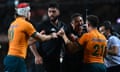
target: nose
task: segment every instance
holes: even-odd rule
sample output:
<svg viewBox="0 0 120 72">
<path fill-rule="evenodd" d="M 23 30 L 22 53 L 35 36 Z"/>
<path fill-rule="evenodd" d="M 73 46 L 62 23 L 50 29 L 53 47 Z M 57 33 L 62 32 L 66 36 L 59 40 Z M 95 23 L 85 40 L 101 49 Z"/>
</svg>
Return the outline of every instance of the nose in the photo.
<svg viewBox="0 0 120 72">
<path fill-rule="evenodd" d="M 48 13 L 51 15 L 49 16 L 53 16 L 53 12 Z"/>
</svg>

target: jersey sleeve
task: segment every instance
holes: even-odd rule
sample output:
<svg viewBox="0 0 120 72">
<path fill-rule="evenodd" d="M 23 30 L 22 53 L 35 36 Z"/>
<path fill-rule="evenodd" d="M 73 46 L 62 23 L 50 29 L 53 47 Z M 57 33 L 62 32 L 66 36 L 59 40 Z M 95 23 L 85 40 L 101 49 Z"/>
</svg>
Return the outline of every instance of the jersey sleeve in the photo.
<svg viewBox="0 0 120 72">
<path fill-rule="evenodd" d="M 25 32 L 30 36 L 35 32 L 37 31 L 35 29 L 31 23 L 27 23 L 23 26 L 25 27 Z"/>
<path fill-rule="evenodd" d="M 112 38 L 111 39 L 111 46 L 120 46 L 119 44 L 119 40 L 115 37 L 114 37 Z"/>
<path fill-rule="evenodd" d="M 78 41 L 80 45 L 84 45 L 87 41 L 88 37 L 87 33 L 82 36 L 83 37 L 78 38 Z"/>
</svg>

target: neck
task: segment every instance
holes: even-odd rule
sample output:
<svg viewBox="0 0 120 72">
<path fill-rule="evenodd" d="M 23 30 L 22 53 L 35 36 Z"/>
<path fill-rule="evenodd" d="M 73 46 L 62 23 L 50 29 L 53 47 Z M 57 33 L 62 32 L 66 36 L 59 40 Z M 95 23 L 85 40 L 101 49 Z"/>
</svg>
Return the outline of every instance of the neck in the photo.
<svg viewBox="0 0 120 72">
<path fill-rule="evenodd" d="M 106 36 L 108 37 L 112 34 L 110 33 Z"/>
<path fill-rule="evenodd" d="M 97 28 L 92 28 L 92 30 L 97 30 Z"/>
<path fill-rule="evenodd" d="M 97 28 L 91 28 L 91 30 L 89 31 L 97 30 Z"/>
<path fill-rule="evenodd" d="M 20 16 L 18 17 L 17 18 L 27 19 L 26 18 L 22 16 Z"/>
<path fill-rule="evenodd" d="M 58 23 L 58 19 L 54 20 L 56 21 L 52 21 L 51 20 L 52 24 L 57 25 Z"/>
</svg>

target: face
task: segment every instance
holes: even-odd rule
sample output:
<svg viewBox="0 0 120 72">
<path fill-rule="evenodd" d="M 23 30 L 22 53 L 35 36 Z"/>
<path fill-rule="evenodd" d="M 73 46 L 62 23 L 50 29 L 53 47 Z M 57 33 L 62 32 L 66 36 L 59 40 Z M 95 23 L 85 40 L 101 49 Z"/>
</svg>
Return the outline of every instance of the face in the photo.
<svg viewBox="0 0 120 72">
<path fill-rule="evenodd" d="M 79 16 L 75 18 L 72 23 L 74 26 L 75 27 L 81 26 L 83 23 L 83 18 Z"/>
<path fill-rule="evenodd" d="M 92 30 L 90 29 L 92 29 L 88 20 L 86 22 L 87 32 L 88 30 L 88 32 Z"/>
<path fill-rule="evenodd" d="M 76 17 L 72 22 L 73 29 L 77 30 L 75 29 L 79 30 L 81 25 L 84 23 L 83 20 L 84 19 L 80 16 Z"/>
<path fill-rule="evenodd" d="M 110 33 L 110 30 L 109 29 L 105 29 L 104 34 L 107 38 L 108 37 Z"/>
<path fill-rule="evenodd" d="M 59 10 L 56 8 L 48 8 L 48 15 L 51 21 L 55 21 L 58 17 L 60 14 Z"/>
<path fill-rule="evenodd" d="M 99 29 L 100 33 L 104 34 L 105 32 L 105 27 L 103 26 L 102 25 Z"/>
</svg>

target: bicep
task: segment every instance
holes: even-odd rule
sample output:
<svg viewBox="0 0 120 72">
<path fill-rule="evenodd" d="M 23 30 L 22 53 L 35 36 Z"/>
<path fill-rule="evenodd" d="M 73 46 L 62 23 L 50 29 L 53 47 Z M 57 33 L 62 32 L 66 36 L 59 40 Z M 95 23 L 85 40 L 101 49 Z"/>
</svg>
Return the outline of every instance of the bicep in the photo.
<svg viewBox="0 0 120 72">
<path fill-rule="evenodd" d="M 35 31 L 36 33 L 35 27 L 34 29 L 33 25 L 28 23 L 28 24 L 25 25 L 25 32 L 26 32 L 28 36 L 31 36 Z"/>
</svg>

